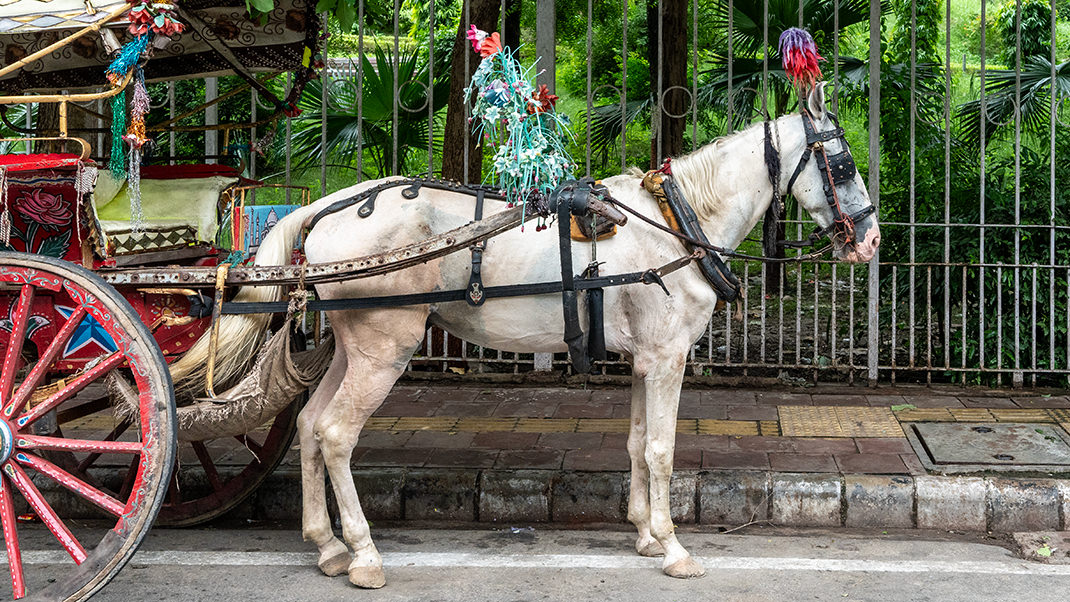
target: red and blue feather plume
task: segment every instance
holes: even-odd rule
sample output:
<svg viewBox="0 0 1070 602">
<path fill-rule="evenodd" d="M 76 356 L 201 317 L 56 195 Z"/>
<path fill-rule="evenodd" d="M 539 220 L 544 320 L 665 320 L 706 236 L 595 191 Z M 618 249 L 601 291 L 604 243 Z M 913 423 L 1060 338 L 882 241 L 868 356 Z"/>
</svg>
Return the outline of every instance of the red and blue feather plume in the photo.
<svg viewBox="0 0 1070 602">
<path fill-rule="evenodd" d="M 783 67 L 790 80 L 797 86 L 804 89 L 808 89 L 814 86 L 817 80 L 822 76 L 818 62 L 824 60 L 819 54 L 813 37 L 804 29 L 793 27 L 784 31 L 779 38 L 779 51 L 782 58 Z"/>
</svg>

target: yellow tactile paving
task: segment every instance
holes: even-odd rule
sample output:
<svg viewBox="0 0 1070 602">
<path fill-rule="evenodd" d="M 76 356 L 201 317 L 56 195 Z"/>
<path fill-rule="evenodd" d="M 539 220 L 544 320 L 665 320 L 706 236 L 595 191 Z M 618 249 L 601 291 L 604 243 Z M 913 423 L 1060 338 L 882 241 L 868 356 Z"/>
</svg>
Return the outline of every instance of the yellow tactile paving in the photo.
<svg viewBox="0 0 1070 602">
<path fill-rule="evenodd" d="M 698 425 L 699 421 L 696 419 L 679 419 L 677 422 L 676 432 L 680 434 L 698 434 Z"/>
<path fill-rule="evenodd" d="M 471 432 L 512 432 L 516 427 L 519 418 L 466 417 L 459 420 L 454 428 L 458 431 Z"/>
<path fill-rule="evenodd" d="M 778 406 L 782 436 L 813 437 L 854 437 L 859 438 L 882 437 L 901 437 L 905 436 L 897 420 L 888 407 L 859 407 L 841 406 L 833 407 L 815 406 Z"/>
<path fill-rule="evenodd" d="M 629 420 L 624 418 L 618 419 L 593 419 L 579 419 L 576 432 L 591 432 L 614 433 L 629 433 Z"/>
<path fill-rule="evenodd" d="M 1070 423 L 1070 409 L 1049 409 L 1048 412 L 1051 417 L 1056 421 L 1062 423 Z"/>
<path fill-rule="evenodd" d="M 948 409 L 957 422 L 982 422 L 994 420 L 994 417 L 988 409 L 980 408 L 953 408 Z"/>
<path fill-rule="evenodd" d="M 1044 409 L 1004 409 L 991 409 L 990 411 L 997 421 L 1002 422 L 1011 422 L 1034 423 L 1053 422 L 1052 418 Z"/>
<path fill-rule="evenodd" d="M 1058 424 L 1061 426 L 1069 435 L 1070 433 L 1070 422 L 1062 422 Z"/>
<path fill-rule="evenodd" d="M 948 408 L 915 408 L 896 411 L 895 415 L 901 422 L 946 422 L 955 421 L 954 417 L 950 412 Z"/>
<path fill-rule="evenodd" d="M 698 434 L 709 435 L 739 435 L 744 436 L 748 435 L 755 436 L 759 435 L 759 429 L 757 421 L 738 421 L 703 419 L 698 419 Z"/>
<path fill-rule="evenodd" d="M 366 430 L 391 430 L 394 424 L 398 421 L 398 417 L 371 417 L 366 421 L 364 428 Z"/>
<path fill-rule="evenodd" d="M 515 432 L 529 432 L 542 433 L 565 432 L 575 432 L 580 419 L 530 418 L 521 418 L 516 425 Z"/>
<path fill-rule="evenodd" d="M 774 437 L 781 436 L 781 429 L 778 421 L 759 421 L 760 433 L 763 436 L 769 436 Z"/>
<path fill-rule="evenodd" d="M 421 430 L 444 431 L 453 430 L 458 421 L 458 417 L 400 417 L 390 430 L 401 431 L 417 431 Z"/>
</svg>

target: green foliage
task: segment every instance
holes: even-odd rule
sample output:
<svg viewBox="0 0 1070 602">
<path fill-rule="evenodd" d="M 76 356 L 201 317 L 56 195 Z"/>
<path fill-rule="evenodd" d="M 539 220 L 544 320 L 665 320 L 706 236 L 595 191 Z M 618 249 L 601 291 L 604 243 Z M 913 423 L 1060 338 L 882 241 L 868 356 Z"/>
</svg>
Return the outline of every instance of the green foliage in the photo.
<svg viewBox="0 0 1070 602">
<path fill-rule="evenodd" d="M 1021 34 L 1020 45 L 1022 59 L 1039 55 L 1050 56 L 1051 34 L 1051 6 L 1047 0 L 1005 0 L 995 15 L 995 25 L 1000 33 L 1004 48 L 1000 55 L 1001 62 L 1008 67 L 1014 66 L 1019 46 L 1017 32 L 1019 24 L 1019 13 Z M 1020 1 L 1020 14 L 1018 7 Z"/>
<path fill-rule="evenodd" d="M 396 60 L 382 48 L 376 48 L 374 64 L 365 54 L 361 59 L 364 80 L 360 81 L 355 77 L 332 81 L 326 117 L 327 133 L 325 148 L 321 139 L 324 116 L 322 110 L 322 81 L 313 81 L 307 86 L 300 105 L 303 112 L 294 125 L 293 146 L 295 154 L 301 157 L 299 167 L 318 165 L 325 152 L 329 163 L 343 167 L 356 167 L 358 156 L 366 157 L 363 176 L 375 178 L 397 173 L 410 173 L 418 164 L 426 165 L 425 159 L 417 158 L 421 150 L 427 148 L 431 123 L 427 113 L 437 114 L 447 103 L 448 82 L 441 79 L 435 82 L 429 94 L 426 84 L 428 80 L 427 57 L 416 51 Z M 396 61 L 399 104 L 396 123 L 394 117 L 394 73 Z M 395 148 L 398 170 L 394 169 Z"/>
</svg>

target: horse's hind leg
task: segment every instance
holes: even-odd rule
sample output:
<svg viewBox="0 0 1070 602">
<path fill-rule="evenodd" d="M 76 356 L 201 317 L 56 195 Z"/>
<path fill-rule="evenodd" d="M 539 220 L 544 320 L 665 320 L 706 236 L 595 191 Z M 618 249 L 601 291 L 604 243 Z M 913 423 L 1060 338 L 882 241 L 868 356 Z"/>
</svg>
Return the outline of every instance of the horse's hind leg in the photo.
<svg viewBox="0 0 1070 602">
<path fill-rule="evenodd" d="M 424 309 L 389 309 L 348 315 L 332 321 L 347 355 L 346 371 L 337 395 L 317 420 L 316 428 L 323 456 L 339 506 L 344 538 L 354 552 L 354 557 L 348 568 L 350 582 L 360 587 L 379 588 L 386 584 L 381 557 L 370 537 L 369 525 L 363 513 L 350 469 L 351 456 L 364 423 L 382 403 L 422 340 L 427 313 Z"/>
<path fill-rule="evenodd" d="M 345 374 L 346 356 L 340 344 L 336 342 L 336 350 L 328 370 L 299 415 L 298 426 L 302 472 L 303 514 L 303 538 L 316 544 L 320 553 L 318 566 L 325 574 L 332 577 L 346 572 L 351 561 L 349 551 L 345 544 L 335 537 L 332 530 L 326 504 L 324 462 L 319 443 L 314 427 L 320 415 L 335 396 Z"/>
<path fill-rule="evenodd" d="M 629 434 L 627 448 L 631 462 L 631 473 L 628 509 L 628 518 L 638 530 L 638 537 L 636 541 L 636 549 L 639 554 L 645 556 L 658 556 L 664 554 L 664 550 L 659 542 L 651 535 L 650 525 L 649 485 L 650 473 L 645 457 L 646 443 L 646 413 L 645 386 L 642 377 L 633 376 L 631 390 L 631 413 Z"/>
</svg>

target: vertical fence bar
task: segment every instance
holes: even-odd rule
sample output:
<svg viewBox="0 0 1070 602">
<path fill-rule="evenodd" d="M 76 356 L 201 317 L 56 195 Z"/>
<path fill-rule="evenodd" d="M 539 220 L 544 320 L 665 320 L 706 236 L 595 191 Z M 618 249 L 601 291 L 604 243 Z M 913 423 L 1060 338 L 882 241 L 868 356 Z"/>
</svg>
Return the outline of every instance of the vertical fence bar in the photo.
<svg viewBox="0 0 1070 602">
<path fill-rule="evenodd" d="M 398 81 L 399 75 L 400 52 L 399 39 L 399 0 L 393 0 L 393 34 L 394 38 L 392 64 L 392 119 L 391 136 L 392 140 L 391 161 L 391 175 L 399 175 L 399 162 L 398 152 L 399 124 L 400 85 Z M 381 72 L 381 66 L 376 68 Z"/>
<path fill-rule="evenodd" d="M 176 101 L 175 92 L 176 82 L 170 80 L 167 85 L 168 89 L 168 97 L 169 119 L 174 119 L 176 112 Z M 173 127 L 168 132 L 169 148 L 169 155 L 170 157 L 169 164 L 173 165 L 176 152 L 176 133 Z M 103 140 L 98 144 L 103 145 Z"/>
<path fill-rule="evenodd" d="M 943 230 L 944 238 L 943 260 L 945 264 L 943 281 L 944 295 L 943 345 L 944 367 L 950 369 L 950 266 L 950 231 L 951 179 L 951 128 L 950 114 L 952 87 L 951 70 L 951 0 L 945 2 L 946 12 L 945 35 L 945 65 L 944 134 L 944 158 L 945 162 L 944 169 L 945 180 L 944 187 L 944 226 Z"/>
<path fill-rule="evenodd" d="M 980 18 L 980 74 L 979 99 L 980 111 L 979 194 L 979 262 L 983 265 L 986 261 L 986 234 L 985 230 L 986 216 L 986 154 L 987 134 L 986 63 L 987 59 L 986 36 L 987 23 L 986 18 L 986 10 L 987 0 L 982 0 Z M 978 281 L 978 318 L 979 368 L 985 368 L 985 267 L 980 267 Z"/>
<path fill-rule="evenodd" d="M 1016 0 L 1015 31 L 1015 55 L 1014 152 L 1014 182 L 1015 226 L 1013 238 L 1014 244 L 1014 370 L 1012 377 L 1012 383 L 1015 388 L 1021 388 L 1023 384 L 1023 374 L 1021 370 L 1020 350 L 1021 344 L 1021 271 L 1020 267 L 1021 259 L 1021 118 L 1021 19 L 1022 5 L 1021 0 Z"/>
<path fill-rule="evenodd" d="M 734 0 L 728 0 L 727 41 L 727 86 L 726 91 L 727 97 L 727 122 L 726 133 L 730 134 L 734 131 L 733 122 L 734 99 L 733 96 L 733 71 L 734 53 L 733 42 L 734 14 L 735 10 L 734 5 Z"/>
<path fill-rule="evenodd" d="M 219 149 L 218 138 L 218 131 L 214 130 L 206 130 L 204 134 L 204 146 L 207 164 L 214 164 L 218 162 Z M 205 79 L 205 103 L 210 102 L 218 97 L 218 77 L 209 77 Z M 206 126 L 218 125 L 219 107 L 217 103 L 204 108 L 204 118 Z"/>
<path fill-rule="evenodd" d="M 872 204 L 879 210 L 880 196 L 879 185 L 880 181 L 879 170 L 880 101 L 881 11 L 880 0 L 870 0 L 869 81 L 869 124 L 868 191 Z M 869 263 L 868 276 L 868 288 L 867 327 L 868 331 L 867 366 L 868 385 L 876 386 L 878 377 L 879 345 L 879 319 L 878 315 L 879 303 L 879 258 L 880 252 L 879 247 Z"/>
<path fill-rule="evenodd" d="M 908 364 L 912 369 L 915 365 L 915 334 L 916 316 L 915 312 L 916 298 L 915 284 L 916 240 L 916 133 L 917 111 L 917 1 L 911 0 L 910 54 L 909 105 L 909 205 L 908 210 L 910 224 L 908 228 L 909 237 L 908 296 L 908 323 L 907 327 L 908 343 Z"/>
<path fill-rule="evenodd" d="M 321 88 L 321 102 L 320 106 L 321 114 L 320 143 L 320 191 L 321 197 L 327 195 L 328 186 L 327 163 L 327 117 L 329 96 L 331 87 L 331 75 L 329 67 L 325 67 L 320 74 Z M 322 54 L 325 64 L 329 66 L 329 35 L 322 41 Z M 323 26 L 326 30 L 328 26 L 329 13 L 325 12 L 321 16 Z M 255 154 L 252 150 L 255 141 L 250 138 L 250 155 Z M 315 336 L 319 336 L 318 331 Z"/>
<path fill-rule="evenodd" d="M 1049 140 L 1050 148 L 1050 162 L 1049 247 L 1050 276 L 1049 281 L 1049 348 L 1049 369 L 1056 369 L 1055 342 L 1055 307 L 1056 303 L 1055 292 L 1056 270 L 1055 272 L 1056 256 L 1055 252 L 1056 236 L 1055 220 L 1056 202 L 1056 118 L 1057 110 L 1055 89 L 1057 56 L 1056 55 L 1056 0 L 1051 0 L 1050 7 L 1051 16 L 1050 79 L 1051 84 L 1050 103 L 1050 136 Z M 1070 295 L 1067 302 L 1070 303 Z"/>
<path fill-rule="evenodd" d="M 591 176 L 591 148 L 590 141 L 592 136 L 591 113 L 593 106 L 593 79 L 592 64 L 593 52 L 592 48 L 593 38 L 593 0 L 588 0 L 587 7 L 586 55 L 587 60 L 586 81 L 586 126 L 585 163 L 585 175 Z M 659 40 L 660 38 L 660 26 L 659 28 Z"/>
<path fill-rule="evenodd" d="M 620 140 L 621 162 L 621 174 L 627 170 L 627 100 L 628 94 L 627 75 L 628 53 L 628 0 L 622 0 L 622 43 L 621 110 L 621 136 Z"/>
<path fill-rule="evenodd" d="M 364 180 L 363 162 L 364 164 L 363 125 L 363 70 L 364 60 L 357 60 L 357 84 L 356 88 L 357 96 L 356 100 L 358 117 L 357 124 L 357 174 L 358 182 Z M 365 9 L 364 0 L 358 0 L 358 17 L 357 21 L 358 31 L 358 51 L 362 56 L 364 52 L 364 21 Z"/>
<path fill-rule="evenodd" d="M 435 56 L 435 29 L 436 23 L 435 2 L 431 1 L 428 5 L 429 9 L 428 76 L 428 170 L 428 177 L 434 177 L 434 125 L 435 101 L 434 90 L 435 82 L 434 78 Z"/>
</svg>

